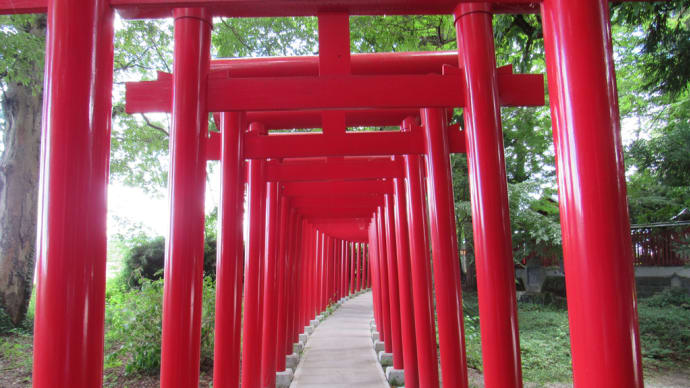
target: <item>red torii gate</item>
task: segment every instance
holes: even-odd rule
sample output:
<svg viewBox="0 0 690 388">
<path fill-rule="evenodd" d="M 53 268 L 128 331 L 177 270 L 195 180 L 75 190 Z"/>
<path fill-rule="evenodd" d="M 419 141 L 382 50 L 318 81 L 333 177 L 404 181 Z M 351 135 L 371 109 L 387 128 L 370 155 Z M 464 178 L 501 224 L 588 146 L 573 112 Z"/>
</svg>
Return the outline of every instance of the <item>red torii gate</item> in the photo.
<svg viewBox="0 0 690 388">
<path fill-rule="evenodd" d="M 224 98 L 237 104 L 222 110 L 286 109 L 409 108 L 431 107 L 424 114 L 424 152 L 398 152 L 413 160 L 423 153 L 427 158 L 430 218 L 444 385 L 466 387 L 462 339 L 458 329 L 462 324 L 454 224 L 448 160 L 449 144 L 443 107 L 459 106 L 446 100 L 459 95 L 465 102 L 465 130 L 471 182 L 485 376 L 487 387 L 521 387 L 511 252 L 499 110 L 499 88 L 490 23 L 492 12 L 542 12 L 558 174 L 575 385 L 584 387 L 611 386 L 642 387 L 642 380 L 621 141 L 607 4 L 604 0 L 483 1 L 343 0 L 308 1 L 248 0 L 1 0 L 0 13 L 48 12 L 48 30 L 37 275 L 38 282 L 35 333 L 34 386 L 101 386 L 102 379 L 105 266 L 105 219 L 112 79 L 112 9 L 129 18 L 175 17 L 175 61 L 172 85 L 171 171 L 170 180 L 172 219 L 166 267 L 166 301 L 189 300 L 190 304 L 176 307 L 166 302 L 165 314 L 177 318 L 164 320 L 162 386 L 195 386 L 198 346 L 192 345 L 199 332 L 199 285 L 203 234 L 203 201 L 207 141 L 205 116 L 214 102 Z M 293 16 L 320 15 L 323 23 L 319 79 L 267 80 L 266 87 L 344 88 L 354 94 L 339 97 L 337 93 L 272 101 L 248 88 L 256 83 L 226 79 L 221 83 L 254 98 L 244 102 L 204 81 L 209 73 L 210 16 Z M 349 48 L 342 30 L 343 14 L 456 14 L 461 68 L 455 93 L 445 85 L 452 72 L 437 77 L 385 79 L 416 86 L 421 98 L 397 83 L 392 91 L 396 97 L 379 106 L 376 99 L 390 97 L 380 92 L 367 100 L 346 86 L 390 86 L 381 79 L 349 77 Z M 400 236 L 389 234 L 391 214 L 380 209 L 369 233 L 372 264 L 375 299 L 386 294 L 384 262 L 394 253 L 388 246 Z M 224 162 L 224 202 L 240 203 L 238 190 L 227 182 L 240 182 L 241 124 L 232 131 L 224 131 L 220 157 Z M 229 204 L 222 213 L 229 242 L 220 249 L 235 258 L 240 249 L 239 205 Z M 278 157 L 251 146 L 253 140 L 270 144 L 272 136 L 247 135 L 245 147 L 257 157 Z M 248 187 L 260 188 L 258 159 L 249 159 Z M 258 258 L 261 249 L 251 236 L 261 236 L 260 225 L 252 223 L 248 252 Z M 261 193 L 249 192 L 250 213 L 261 214 Z M 424 214 L 411 208 L 408 228 L 421 228 Z M 413 277 L 418 258 L 425 255 L 410 232 L 410 251 L 420 255 L 411 261 Z M 323 118 L 342 127 L 342 113 L 327 113 Z M 378 303 L 378 328 L 391 323 Z M 407 182 L 419 167 L 406 165 Z M 238 284 L 240 270 L 226 284 Z M 324 33 L 332 26 L 336 33 Z"/>
</svg>

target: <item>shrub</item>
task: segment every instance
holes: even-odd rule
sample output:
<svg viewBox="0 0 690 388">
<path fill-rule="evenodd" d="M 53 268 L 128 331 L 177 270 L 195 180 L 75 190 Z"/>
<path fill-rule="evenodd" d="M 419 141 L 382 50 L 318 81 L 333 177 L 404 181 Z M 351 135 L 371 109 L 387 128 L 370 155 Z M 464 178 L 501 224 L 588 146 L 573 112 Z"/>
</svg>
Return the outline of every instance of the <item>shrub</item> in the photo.
<svg viewBox="0 0 690 388">
<path fill-rule="evenodd" d="M 669 289 L 648 298 L 641 299 L 638 307 L 642 353 L 646 365 L 657 367 L 669 367 L 680 364 L 690 364 L 690 298 L 684 289 Z"/>
<path fill-rule="evenodd" d="M 150 239 L 145 239 L 133 246 L 126 255 L 124 261 L 123 271 L 121 275 L 124 282 L 128 287 L 141 287 L 141 279 L 158 280 L 162 278 L 163 274 L 165 250 L 165 240 L 163 236 Z M 204 276 L 215 278 L 216 253 L 216 239 L 212 237 L 205 240 L 204 255 Z"/>
<path fill-rule="evenodd" d="M 160 366 L 162 326 L 162 314 L 163 280 L 156 280 L 140 279 L 140 289 L 128 289 L 123 283 L 109 288 L 106 309 L 106 325 L 107 365 L 112 367 L 124 364 L 126 373 L 156 374 Z M 202 313 L 201 344 L 201 366 L 205 371 L 213 367 L 213 338 L 215 307 L 215 288 L 214 281 L 208 277 L 204 279 Z"/>
</svg>

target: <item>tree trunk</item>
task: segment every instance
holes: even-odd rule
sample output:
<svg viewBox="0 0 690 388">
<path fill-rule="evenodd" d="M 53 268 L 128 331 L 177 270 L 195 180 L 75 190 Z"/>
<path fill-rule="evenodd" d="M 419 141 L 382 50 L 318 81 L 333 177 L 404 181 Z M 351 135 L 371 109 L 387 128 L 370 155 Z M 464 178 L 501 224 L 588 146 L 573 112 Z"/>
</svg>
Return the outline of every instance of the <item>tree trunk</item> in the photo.
<svg viewBox="0 0 690 388">
<path fill-rule="evenodd" d="M 17 83 L 7 83 L 2 102 L 2 107 L 6 121 L 3 136 L 4 149 L 0 158 L 0 302 L 15 325 L 20 324 L 25 318 L 32 290 L 35 259 L 37 208 L 37 195 L 40 151 L 42 99 L 40 95 L 34 95 L 31 88 Z"/>
</svg>

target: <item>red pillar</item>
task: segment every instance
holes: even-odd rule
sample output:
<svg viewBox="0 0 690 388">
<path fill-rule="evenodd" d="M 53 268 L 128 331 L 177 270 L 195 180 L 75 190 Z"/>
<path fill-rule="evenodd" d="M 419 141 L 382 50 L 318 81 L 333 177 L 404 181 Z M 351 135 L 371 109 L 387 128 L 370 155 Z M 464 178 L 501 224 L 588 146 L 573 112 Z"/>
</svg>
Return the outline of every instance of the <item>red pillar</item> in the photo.
<svg viewBox="0 0 690 388">
<path fill-rule="evenodd" d="M 381 303 L 381 296 L 380 289 L 378 286 L 378 282 L 375 281 L 372 287 L 372 295 L 374 311 L 374 318 L 379 336 L 380 341 L 384 341 L 384 332 L 382 320 Z M 372 249 L 377 246 L 376 239 L 376 223 L 374 222 L 376 219 L 374 216 L 369 226 L 368 234 L 370 243 L 369 247 Z M 373 258 L 370 263 L 372 267 L 376 265 L 376 252 L 372 252 L 372 256 Z M 375 271 L 375 269 L 371 267 L 371 271 Z"/>
<path fill-rule="evenodd" d="M 286 365 L 286 352 L 288 339 L 288 335 L 291 319 L 288 311 L 292 306 L 294 299 L 288 296 L 287 281 L 287 276 L 289 269 L 287 261 L 289 249 L 288 243 L 294 239 L 293 233 L 295 228 L 290 221 L 295 221 L 292 218 L 292 213 L 289 209 L 289 202 L 287 197 L 281 196 L 280 201 L 279 218 L 279 234 L 276 236 L 279 241 L 276 267 L 277 277 L 276 282 L 277 289 L 276 293 L 277 297 L 274 301 L 277 311 L 276 323 L 277 327 L 277 350 L 275 359 L 276 367 L 276 371 L 285 371 Z"/>
<path fill-rule="evenodd" d="M 216 271 L 216 298 L 214 350 L 214 387 L 238 387 L 239 381 L 240 343 L 235 341 L 241 328 L 241 315 L 237 314 L 239 309 L 237 305 L 241 300 L 241 279 L 239 275 L 242 270 L 241 262 L 243 201 L 244 195 L 243 166 L 241 134 L 244 127 L 244 115 L 237 113 L 221 113 L 222 138 L 221 159 L 221 190 L 218 219 L 220 227 Z"/>
<path fill-rule="evenodd" d="M 428 173 L 427 177 L 432 248 L 433 267 L 437 305 L 438 324 L 443 385 L 464 388 L 468 387 L 467 368 L 464 341 L 464 324 L 462 310 L 462 298 L 460 284 L 459 265 L 455 235 L 456 231 L 449 150 L 448 145 L 446 115 L 444 109 L 423 109 L 422 113 L 426 140 L 427 169 Z"/>
<path fill-rule="evenodd" d="M 302 331 L 300 321 L 300 313 L 306 304 L 303 296 L 304 288 L 302 281 L 303 276 L 305 272 L 305 266 L 300 254 L 302 246 L 298 241 L 302 241 L 304 221 L 297 214 L 296 210 L 291 208 L 289 227 L 292 232 L 287 235 L 289 236 L 288 245 L 289 249 L 286 261 L 286 280 L 284 287 L 288 301 L 288 308 L 287 312 L 289 324 L 286 335 L 285 346 L 285 355 L 289 355 L 293 353 L 293 344 L 298 342 L 298 336 Z"/>
<path fill-rule="evenodd" d="M 415 322 L 412 291 L 411 266 L 410 262 L 406 204 L 404 183 L 402 179 L 394 178 L 394 197 L 395 235 L 397 251 L 397 261 L 400 307 L 401 334 L 403 343 L 403 354 L 405 370 L 405 388 L 419 388 L 419 381 L 415 327 Z"/>
<path fill-rule="evenodd" d="M 340 239 L 339 244 L 339 287 L 338 300 L 342 299 L 346 294 L 346 273 L 347 275 L 346 266 L 347 259 L 346 252 L 346 241 Z"/>
<path fill-rule="evenodd" d="M 338 255 L 337 250 L 337 240 L 332 237 L 328 237 L 329 244 L 328 265 L 328 276 L 329 284 L 327 296 L 327 301 L 326 308 L 335 301 L 336 297 L 335 296 L 336 285 L 337 263 L 336 259 Z"/>
<path fill-rule="evenodd" d="M 347 250 L 349 258 L 349 286 L 348 288 L 349 294 L 353 294 L 356 290 L 356 260 L 355 243 L 349 242 L 348 241 Z"/>
<path fill-rule="evenodd" d="M 407 224 L 410 254 L 410 271 L 412 275 L 412 290 L 414 302 L 415 337 L 417 341 L 417 353 L 419 373 L 419 383 L 422 388 L 439 388 L 438 360 L 434 314 L 430 260 L 428 253 L 427 225 L 423 179 L 422 161 L 419 155 L 405 155 L 404 160 L 406 178 Z M 406 120 L 403 129 L 405 131 L 409 130 L 413 123 Z"/>
<path fill-rule="evenodd" d="M 464 110 L 465 129 L 469 170 L 475 256 L 477 276 L 484 374 L 486 388 L 522 388 L 521 368 L 514 269 L 502 131 L 501 125 L 499 95 L 492 25 L 492 16 L 489 4 L 460 4 L 455 11 L 459 52 L 465 71 L 467 104 Z"/>
<path fill-rule="evenodd" d="M 381 293 L 381 317 L 383 326 L 385 349 L 386 353 L 393 353 L 392 325 L 391 323 L 390 292 L 388 274 L 388 270 L 386 240 L 384 221 L 385 215 L 383 207 L 378 207 L 376 219 L 377 225 L 376 233 L 377 249 L 377 270 L 379 277 L 379 286 Z"/>
<path fill-rule="evenodd" d="M 309 240 L 310 244 L 309 248 L 311 252 L 309 258 L 312 261 L 311 266 L 310 282 L 311 286 L 310 293 L 310 307 L 307 319 L 305 322 L 305 326 L 309 325 L 311 320 L 317 315 L 319 288 L 318 282 L 319 270 L 319 256 L 320 248 L 319 235 L 315 228 L 312 225 L 309 232 L 311 236 Z"/>
<path fill-rule="evenodd" d="M 327 293 L 326 289 L 327 285 L 327 260 L 326 260 L 328 249 L 328 242 L 324 233 L 319 232 L 319 265 L 320 269 L 317 275 L 317 279 L 319 283 L 319 304 L 316 312 L 317 316 L 325 309 L 327 297 L 326 298 Z"/>
<path fill-rule="evenodd" d="M 384 195 L 385 201 L 384 230 L 383 235 L 386 242 L 388 277 L 389 297 L 391 328 L 394 368 L 402 370 L 404 366 L 401 323 L 401 303 L 399 291 L 396 234 L 393 205 L 393 200 L 390 194 Z"/>
<path fill-rule="evenodd" d="M 321 233 L 322 243 L 322 276 L 321 283 L 322 281 L 321 302 L 320 307 L 318 312 L 319 314 L 325 310 L 327 306 L 328 302 L 328 298 L 329 270 L 330 264 L 328 259 L 330 251 L 330 239 L 323 233 Z"/>
<path fill-rule="evenodd" d="M 358 293 L 361 289 L 361 284 L 362 272 L 363 268 L 361 264 L 361 244 L 357 243 L 353 243 L 353 247 L 354 269 L 356 278 L 355 279 L 354 288 Z"/>
<path fill-rule="evenodd" d="M 643 387 L 643 382 L 636 305 L 636 297 L 622 148 L 608 5 L 604 0 L 586 0 L 575 2 L 560 0 L 546 0 L 542 5 L 546 56 L 559 188 L 559 197 L 572 351 L 574 383 L 576 387 Z"/>
<path fill-rule="evenodd" d="M 206 102 L 206 78 L 209 70 L 211 21 L 209 12 L 200 8 L 184 8 L 174 10 L 175 24 L 175 50 L 173 76 L 172 119 L 170 143 L 171 172 L 169 176 L 170 206 L 170 229 L 165 261 L 161 363 L 161 387 L 188 387 L 197 385 L 199 373 L 201 312 L 204 251 L 204 205 L 206 170 L 205 142 L 208 125 Z"/>
<path fill-rule="evenodd" d="M 110 139 L 113 60 L 113 15 L 108 2 L 101 0 L 86 2 L 72 0 L 62 1 L 48 1 L 48 15 L 40 177 L 36 280 L 37 286 L 34 337 L 33 387 L 69 386 L 78 388 L 102 386 L 106 260 L 106 213 Z"/>
<path fill-rule="evenodd" d="M 372 287 L 371 280 L 371 273 L 370 268 L 368 264 L 370 255 L 368 257 L 368 252 L 370 252 L 369 244 L 362 244 L 362 265 L 363 273 L 362 288 L 366 289 Z"/>
<path fill-rule="evenodd" d="M 348 242 L 344 240 L 341 243 L 342 247 L 341 252 L 342 252 L 342 256 L 341 263 L 342 261 L 341 269 L 342 267 L 341 280 L 341 299 L 348 295 L 348 286 L 347 282 L 348 276 Z"/>
<path fill-rule="evenodd" d="M 335 293 L 333 298 L 335 302 L 336 301 L 340 300 L 342 291 L 342 284 L 343 276 L 342 278 L 343 258 L 343 241 L 338 239 L 336 240 L 335 259 L 336 264 L 335 271 L 335 284 L 334 282 Z"/>
<path fill-rule="evenodd" d="M 330 274 L 330 270 L 332 266 L 330 263 L 331 243 L 331 239 L 323 233 L 321 233 L 322 243 L 322 284 L 321 303 L 319 313 L 323 312 L 328 305 L 328 298 Z"/>
<path fill-rule="evenodd" d="M 309 325 L 311 320 L 316 316 L 317 307 L 318 285 L 317 277 L 318 273 L 318 253 L 319 249 L 318 234 L 313 226 L 310 224 L 309 231 L 310 238 L 309 236 L 308 244 L 309 256 L 307 256 L 307 260 L 311 261 L 310 266 L 310 279 L 308 283 L 310 286 L 309 291 L 310 304 L 308 314 L 304 323 L 305 327 Z"/>
<path fill-rule="evenodd" d="M 340 244 L 340 288 L 339 299 L 344 298 L 347 294 L 347 242 L 341 239 Z"/>
<path fill-rule="evenodd" d="M 242 335 L 242 374 L 241 378 L 242 388 L 255 388 L 260 386 L 261 374 L 261 338 L 262 328 L 261 319 L 260 286 L 263 237 L 262 231 L 265 223 L 265 213 L 262 211 L 265 191 L 264 172 L 264 160 L 250 159 L 247 163 L 247 207 L 249 214 L 249 235 L 245 250 L 244 305 Z M 251 123 L 249 131 L 258 134 L 264 132 L 262 127 L 256 123 Z"/>
<path fill-rule="evenodd" d="M 278 351 L 278 327 L 277 323 L 278 313 L 278 288 L 279 282 L 278 257 L 279 233 L 280 228 L 279 221 L 280 212 L 279 205 L 279 183 L 269 181 L 266 185 L 266 215 L 264 252 L 263 283 L 263 311 L 261 374 L 261 387 L 271 388 L 275 386 L 276 374 L 276 355 Z"/>
</svg>

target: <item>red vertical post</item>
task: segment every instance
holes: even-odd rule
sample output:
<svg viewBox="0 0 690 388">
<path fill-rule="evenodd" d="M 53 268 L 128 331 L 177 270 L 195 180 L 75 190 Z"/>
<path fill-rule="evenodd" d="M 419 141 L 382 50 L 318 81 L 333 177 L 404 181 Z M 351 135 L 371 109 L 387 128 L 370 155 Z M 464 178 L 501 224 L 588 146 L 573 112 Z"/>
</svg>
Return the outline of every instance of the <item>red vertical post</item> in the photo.
<svg viewBox="0 0 690 388">
<path fill-rule="evenodd" d="M 310 274 L 311 278 L 310 283 L 312 287 L 310 290 L 310 308 L 307 319 L 305 322 L 305 326 L 309 326 L 310 320 L 317 316 L 319 288 L 318 279 L 320 267 L 319 266 L 319 255 L 320 249 L 319 235 L 315 228 L 311 225 L 310 230 L 311 239 L 308 241 L 311 243 L 309 247 L 311 253 L 309 257 L 312 262 L 311 267 L 312 269 Z"/>
<path fill-rule="evenodd" d="M 349 266 L 350 270 L 349 277 L 349 287 L 348 289 L 350 294 L 353 294 L 356 290 L 356 267 L 357 259 L 356 255 L 355 248 L 356 243 L 348 242 L 347 249 L 349 256 Z"/>
<path fill-rule="evenodd" d="M 298 336 L 302 331 L 300 321 L 300 313 L 306 304 L 304 299 L 304 286 L 302 280 L 306 271 L 304 262 L 300 254 L 302 250 L 302 245 L 298 243 L 303 240 L 304 227 L 303 229 L 304 222 L 298 215 L 295 209 L 291 209 L 291 221 L 288 228 L 294 228 L 289 242 L 290 249 L 286 263 L 287 277 L 284 287 L 286 291 L 289 304 L 288 313 L 289 325 L 285 345 L 285 355 L 289 355 L 293 353 L 293 344 L 298 342 Z"/>
<path fill-rule="evenodd" d="M 330 281 L 330 276 L 329 276 L 332 266 L 330 261 L 331 247 L 331 240 L 325 233 L 321 233 L 321 237 L 323 242 L 322 249 L 323 254 L 321 258 L 322 262 L 323 273 L 323 277 L 321 281 L 321 305 L 319 309 L 319 313 L 323 312 L 328 306 L 328 292 Z"/>
<path fill-rule="evenodd" d="M 338 246 L 337 241 L 334 237 L 329 237 L 329 253 L 328 257 L 329 263 L 329 285 L 327 297 L 327 303 L 326 307 L 336 300 L 335 293 L 337 285 L 336 281 L 337 279 L 337 268 Z"/>
<path fill-rule="evenodd" d="M 459 54 L 465 70 L 467 103 L 464 112 L 473 224 L 475 257 L 477 276 L 484 378 L 486 388 L 518 388 L 522 386 L 515 278 L 510 225 L 507 185 L 500 114 L 499 94 L 492 25 L 492 15 L 488 4 L 468 3 L 459 5 L 455 11 Z"/>
<path fill-rule="evenodd" d="M 341 297 L 342 281 L 342 270 L 343 248 L 343 241 L 336 238 L 335 243 L 335 261 L 336 265 L 334 269 L 335 269 L 334 286 L 334 301 L 338 301 Z"/>
<path fill-rule="evenodd" d="M 455 235 L 456 231 L 450 162 L 447 134 L 447 126 L 445 109 L 423 109 L 422 114 L 426 142 L 428 198 L 429 205 L 434 281 L 436 293 L 439 339 L 443 385 L 464 388 L 468 387 L 466 358 L 464 342 L 464 323 L 462 311 L 462 298 L 460 284 L 459 263 Z"/>
<path fill-rule="evenodd" d="M 344 298 L 347 294 L 347 259 L 348 261 L 347 252 L 347 241 L 341 239 L 341 247 L 340 251 L 341 253 L 341 257 L 340 261 L 341 263 L 340 267 L 341 269 L 340 273 L 341 278 L 340 282 L 341 286 L 339 298 Z"/>
<path fill-rule="evenodd" d="M 327 254 L 328 242 L 325 234 L 320 232 L 319 231 L 320 249 L 320 272 L 317 276 L 319 283 L 320 287 L 319 296 L 319 305 L 317 311 L 317 315 L 321 313 L 325 309 L 327 297 L 327 292 L 326 290 L 328 281 L 327 274 L 327 259 L 326 261 Z"/>
<path fill-rule="evenodd" d="M 207 136 L 208 123 L 206 103 L 206 78 L 209 70 L 211 21 L 209 12 L 201 8 L 183 8 L 174 10 L 175 24 L 175 44 L 173 74 L 172 119 L 170 143 L 171 172 L 169 176 L 170 208 L 170 229 L 165 258 L 161 364 L 161 387 L 185 387 L 198 385 L 199 372 L 201 313 L 204 250 L 204 206 L 206 171 L 205 140 Z"/>
<path fill-rule="evenodd" d="M 405 370 L 405 388 L 419 388 L 419 381 L 415 327 L 415 322 L 412 291 L 411 266 L 410 262 L 406 204 L 405 195 L 405 185 L 402 179 L 393 178 L 394 189 L 393 202 L 395 223 L 395 235 L 397 251 L 397 261 L 400 307 L 401 335 L 403 343 L 403 355 Z"/>
<path fill-rule="evenodd" d="M 608 4 L 602 0 L 588 0 L 575 3 L 562 0 L 546 0 L 542 5 L 542 12 L 549 88 L 559 188 L 559 197 L 573 364 L 574 386 L 579 387 L 597 387 L 612 386 L 643 387 L 634 275 L 622 143 Z"/>
<path fill-rule="evenodd" d="M 277 257 L 279 241 L 278 231 L 280 230 L 279 219 L 281 211 L 279 207 L 279 183 L 269 181 L 266 185 L 266 211 L 264 264 L 263 275 L 264 279 L 263 288 L 263 311 L 261 374 L 261 387 L 271 388 L 275 386 L 276 374 L 276 363 L 278 327 L 277 323 L 278 313 L 278 305 L 277 301 L 278 291 L 278 278 L 279 274 L 278 265 L 279 258 Z"/>
<path fill-rule="evenodd" d="M 349 280 L 348 273 L 349 263 L 350 257 L 348 248 L 351 244 L 343 239 L 342 245 L 343 243 L 343 252 L 342 279 L 343 277 L 342 284 L 342 289 L 340 292 L 342 298 L 346 297 L 350 293 L 349 290 L 350 288 L 348 284 L 348 278 Z"/>
<path fill-rule="evenodd" d="M 347 293 L 346 290 L 347 268 L 347 243 L 345 240 L 341 240 L 340 244 L 341 248 L 340 250 L 341 254 L 341 260 L 340 258 L 341 263 L 340 268 L 341 268 L 340 279 L 340 293 L 339 298 L 345 297 Z"/>
<path fill-rule="evenodd" d="M 288 338 L 288 331 L 290 326 L 290 322 L 288 310 L 293 304 L 293 298 L 288 297 L 288 291 L 286 287 L 287 279 L 287 274 L 289 270 L 287 261 L 289 249 L 288 244 L 295 238 L 290 232 L 294 233 L 294 227 L 290 221 L 295 221 L 292 218 L 292 213 L 289 208 L 289 202 L 287 196 L 281 196 L 280 201 L 279 218 L 279 234 L 275 237 L 279 240 L 276 268 L 276 292 L 277 298 L 272 302 L 278 305 L 274 308 L 277 310 L 276 322 L 277 328 L 277 350 L 275 359 L 276 367 L 276 371 L 285 371 L 286 365 L 286 353 Z"/>
<path fill-rule="evenodd" d="M 384 342 L 384 333 L 382 320 L 381 303 L 381 293 L 377 282 L 374 282 L 374 284 L 372 287 L 372 295 L 374 311 L 374 318 L 379 335 L 379 339 Z M 371 222 L 368 229 L 368 234 L 371 248 L 377 246 L 376 241 L 376 223 L 374 222 L 376 218 L 374 217 Z M 370 264 L 373 266 L 376 265 L 376 260 L 373 258 Z M 372 257 L 376 257 L 375 251 L 371 253 L 373 253 Z"/>
<path fill-rule="evenodd" d="M 356 277 L 354 287 L 358 293 L 361 289 L 361 282 L 363 266 L 361 264 L 361 255 L 362 251 L 360 243 L 353 243 L 353 250 L 354 266 L 356 273 Z"/>
<path fill-rule="evenodd" d="M 299 263 L 299 273 L 297 274 L 296 281 L 299 282 L 300 302 L 300 306 L 297 320 L 294 328 L 296 337 L 303 332 L 308 313 L 309 299 L 309 269 L 308 252 L 307 248 L 308 244 L 309 233 L 307 225 L 307 221 L 298 216 L 299 222 L 301 226 L 301 232 L 298 237 L 299 241 L 298 245 L 299 253 L 293 258 Z"/>
<path fill-rule="evenodd" d="M 370 243 L 361 245 L 362 249 L 362 263 L 361 263 L 363 271 L 362 288 L 365 289 L 371 287 L 371 274 L 370 269 L 368 263 L 369 259 L 368 252 L 370 252 L 369 247 Z"/>
<path fill-rule="evenodd" d="M 113 64 L 113 13 L 107 1 L 99 0 L 89 2 L 48 0 L 48 15 L 40 174 L 36 279 L 37 283 L 34 340 L 33 386 L 42 388 L 60 386 L 89 387 L 102 386 L 106 268 L 106 223 L 110 141 Z"/>
<path fill-rule="evenodd" d="M 371 268 L 366 264 L 368 263 L 370 259 L 369 256 L 365 256 L 364 259 L 364 264 L 367 270 L 367 287 L 371 288 L 371 281 L 372 283 L 371 276 Z M 366 250 L 366 254 L 367 253 L 371 252 L 371 250 Z"/>
<path fill-rule="evenodd" d="M 320 291 L 320 286 L 319 282 L 321 278 L 321 265 L 320 261 L 321 253 L 321 241 L 320 234 L 316 228 L 312 226 L 313 234 L 313 243 L 312 250 L 313 248 L 314 266 L 313 281 L 315 285 L 313 295 L 313 306 L 312 310 L 310 314 L 310 320 L 314 319 L 318 314 L 319 309 Z M 307 324 L 311 324 L 308 321 Z"/>
<path fill-rule="evenodd" d="M 264 160 L 251 159 L 247 162 L 247 207 L 249 214 L 249 232 L 248 241 L 245 247 L 244 305 L 242 333 L 242 374 L 241 378 L 242 388 L 255 388 L 260 386 L 261 374 L 261 338 L 262 328 L 261 319 L 260 286 L 263 237 L 262 231 L 264 227 L 265 215 L 262 204 L 264 200 L 265 185 L 264 178 Z M 249 129 L 251 133 L 261 134 L 265 131 L 260 124 L 252 123 Z"/>
<path fill-rule="evenodd" d="M 318 314 L 324 311 L 327 305 L 328 296 L 328 280 L 329 262 L 328 258 L 329 254 L 330 240 L 325 234 L 326 233 L 321 233 L 322 245 L 322 255 L 321 259 L 322 263 L 321 286 L 321 299 Z"/>
<path fill-rule="evenodd" d="M 214 387 L 237 387 L 239 383 L 240 344 L 235 341 L 241 328 L 241 316 L 237 314 L 242 290 L 239 274 L 242 270 L 241 260 L 243 197 L 244 187 L 243 176 L 243 164 L 241 134 L 244 128 L 244 114 L 234 113 L 221 113 L 222 142 L 221 155 L 221 191 L 218 218 L 219 232 L 216 272 L 216 297 L 214 349 Z"/>
<path fill-rule="evenodd" d="M 281 363 L 281 359 L 292 353 L 292 344 L 293 330 L 296 326 L 296 321 L 297 313 L 301 305 L 301 286 L 297 280 L 300 270 L 301 263 L 295 256 L 294 252 L 299 240 L 299 226 L 296 215 L 295 209 L 290 208 L 288 215 L 288 219 L 285 236 L 286 239 L 285 246 L 284 278 L 281 287 L 284 297 L 278 298 L 285 301 L 285 311 L 281 312 L 281 306 L 279 306 L 279 318 L 284 317 L 286 323 L 283 331 L 285 338 L 278 341 L 280 346 L 277 361 L 277 370 L 282 371 L 286 369 Z"/>
<path fill-rule="evenodd" d="M 383 236 L 386 241 L 389 297 L 392 343 L 394 368 L 400 370 L 404 369 L 404 365 L 401 324 L 401 304 L 399 292 L 396 233 L 394 216 L 393 201 L 389 193 L 384 196 L 385 207 Z"/>
<path fill-rule="evenodd" d="M 311 285 L 309 290 L 310 304 L 307 318 L 305 321 L 305 327 L 309 325 L 311 320 L 316 316 L 318 292 L 318 282 L 317 278 L 318 274 L 318 262 L 319 248 L 318 234 L 313 225 L 310 225 L 309 230 L 310 237 L 308 246 L 309 254 L 307 258 L 311 262 L 310 267 L 310 277 L 309 284 Z"/>
<path fill-rule="evenodd" d="M 419 383 L 422 388 L 439 388 L 438 361 L 434 312 L 430 259 L 428 253 L 427 225 L 423 181 L 422 161 L 420 155 L 405 155 L 404 160 L 406 180 L 406 191 L 409 245 L 409 249 L 411 258 L 410 269 L 412 276 L 412 289 L 414 305 L 415 337 L 417 341 L 417 353 L 419 373 Z M 403 130 L 409 131 L 414 122 L 406 120 Z"/>
<path fill-rule="evenodd" d="M 385 341 L 385 353 L 393 353 L 393 342 L 391 310 L 390 303 L 391 305 L 388 271 L 387 247 L 385 229 L 385 209 L 379 206 L 376 217 L 377 227 L 376 231 L 377 249 L 377 272 L 379 272 L 381 296 L 381 305 L 383 329 Z"/>
<path fill-rule="evenodd" d="M 339 249 L 340 247 L 339 240 L 332 238 L 331 244 L 331 270 L 331 274 L 329 278 L 330 282 L 330 288 L 328 296 L 329 300 L 329 304 L 337 300 L 338 278 L 339 269 L 338 260 L 340 253 Z"/>
</svg>

